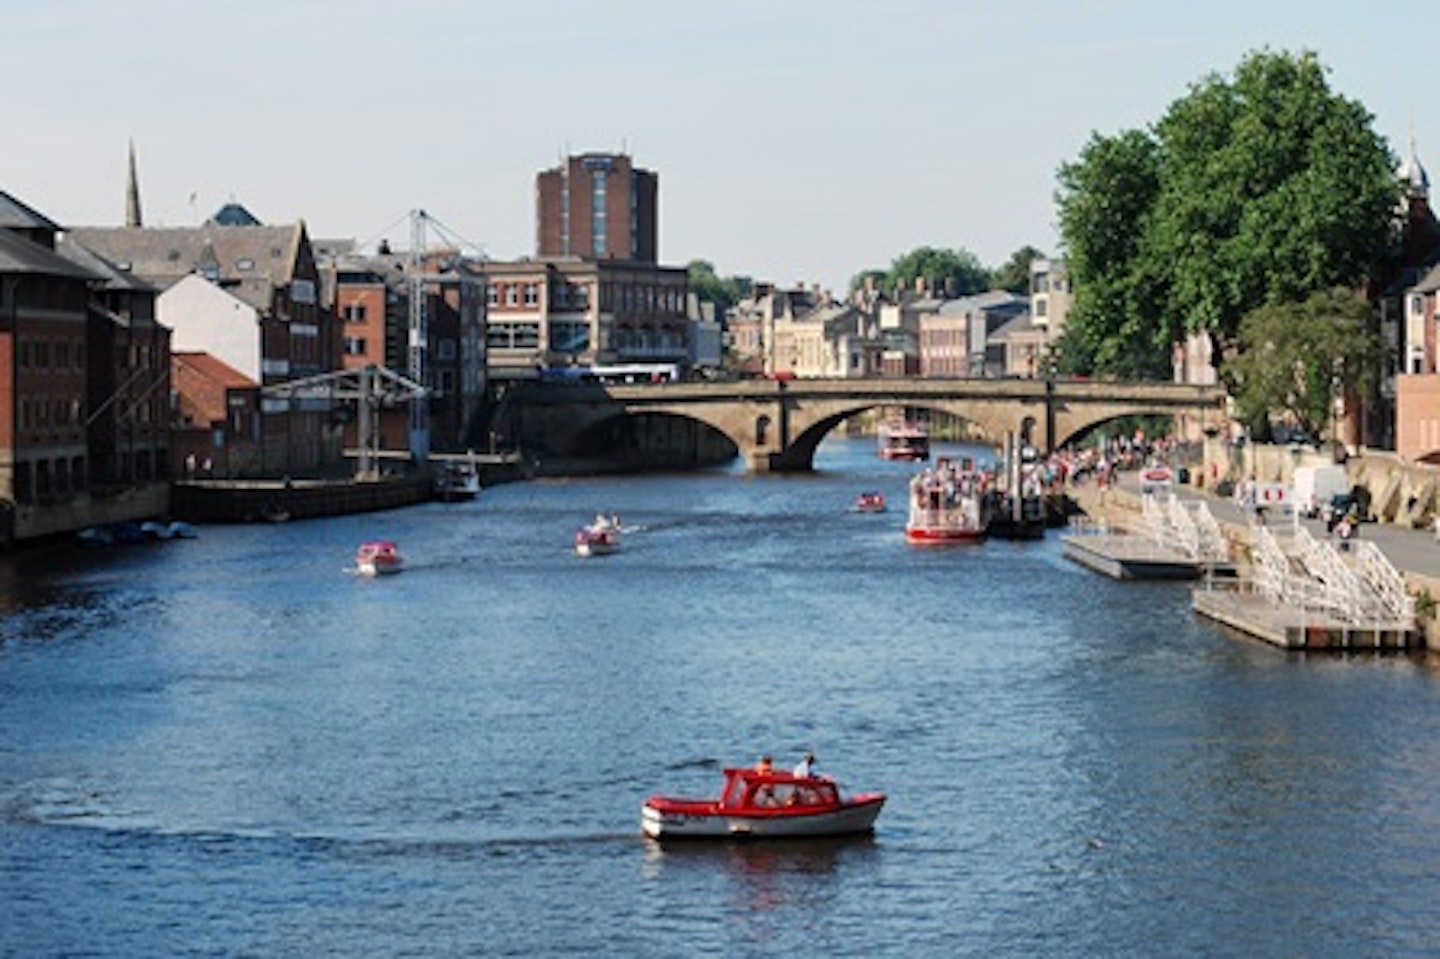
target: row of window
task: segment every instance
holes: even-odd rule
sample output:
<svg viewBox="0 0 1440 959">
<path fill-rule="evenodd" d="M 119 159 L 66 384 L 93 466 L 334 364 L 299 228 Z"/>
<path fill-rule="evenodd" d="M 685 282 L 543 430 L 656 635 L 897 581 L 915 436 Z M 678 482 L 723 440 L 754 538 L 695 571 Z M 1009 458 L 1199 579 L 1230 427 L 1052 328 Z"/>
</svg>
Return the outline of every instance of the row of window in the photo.
<svg viewBox="0 0 1440 959">
<path fill-rule="evenodd" d="M 685 305 L 685 292 L 683 287 L 627 284 L 606 284 L 601 306 L 609 307 L 613 302 L 618 291 L 618 307 L 623 310 L 681 313 Z M 532 283 L 494 283 L 487 285 L 487 303 L 492 308 L 502 305 L 512 307 L 522 305 L 533 308 L 539 304 L 542 284 Z M 586 285 L 559 284 L 552 291 L 552 306 L 556 309 L 587 309 L 590 302 L 590 287 Z"/>
<path fill-rule="evenodd" d="M 20 428 L 25 431 L 45 429 L 54 429 L 65 430 L 77 428 L 83 424 L 84 403 L 78 398 L 40 397 L 42 398 L 20 398 L 18 402 Z"/>
<path fill-rule="evenodd" d="M 18 363 L 21 368 L 56 371 L 79 370 L 84 368 L 85 358 L 84 345 L 72 340 L 62 340 L 52 341 L 41 338 L 33 340 L 21 339 L 18 344 Z"/>
</svg>

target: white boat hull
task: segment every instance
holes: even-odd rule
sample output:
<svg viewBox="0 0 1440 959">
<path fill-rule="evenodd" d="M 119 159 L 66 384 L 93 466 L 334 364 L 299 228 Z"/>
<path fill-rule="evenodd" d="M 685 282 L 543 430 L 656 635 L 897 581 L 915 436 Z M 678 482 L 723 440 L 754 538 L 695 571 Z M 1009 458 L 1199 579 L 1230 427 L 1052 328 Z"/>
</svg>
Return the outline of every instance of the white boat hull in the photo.
<svg viewBox="0 0 1440 959">
<path fill-rule="evenodd" d="M 885 801 L 882 796 L 869 801 L 847 805 L 826 812 L 785 815 L 753 816 L 717 813 L 701 814 L 682 812 L 664 812 L 648 804 L 642 806 L 641 818 L 642 830 L 647 836 L 657 839 L 758 839 L 803 838 L 859 834 L 871 831 Z"/>
<path fill-rule="evenodd" d="M 398 563 L 378 563 L 363 561 L 357 563 L 357 572 L 364 576 L 381 576 L 397 574 L 403 569 L 403 565 Z"/>
</svg>

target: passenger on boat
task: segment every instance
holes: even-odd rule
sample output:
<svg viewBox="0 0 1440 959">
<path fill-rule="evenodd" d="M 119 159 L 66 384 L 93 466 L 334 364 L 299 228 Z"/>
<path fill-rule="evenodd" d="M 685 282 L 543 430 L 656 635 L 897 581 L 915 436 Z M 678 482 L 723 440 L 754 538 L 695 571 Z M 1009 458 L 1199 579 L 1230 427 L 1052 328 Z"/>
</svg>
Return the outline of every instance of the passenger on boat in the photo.
<svg viewBox="0 0 1440 959">
<path fill-rule="evenodd" d="M 807 751 L 800 763 L 795 766 L 793 773 L 796 777 L 803 778 L 810 778 L 813 774 L 813 768 L 815 761 L 815 757 L 813 753 Z"/>
<path fill-rule="evenodd" d="M 771 757 L 767 754 L 761 757 L 756 766 L 756 772 L 767 775 L 773 772 L 773 762 Z"/>
</svg>

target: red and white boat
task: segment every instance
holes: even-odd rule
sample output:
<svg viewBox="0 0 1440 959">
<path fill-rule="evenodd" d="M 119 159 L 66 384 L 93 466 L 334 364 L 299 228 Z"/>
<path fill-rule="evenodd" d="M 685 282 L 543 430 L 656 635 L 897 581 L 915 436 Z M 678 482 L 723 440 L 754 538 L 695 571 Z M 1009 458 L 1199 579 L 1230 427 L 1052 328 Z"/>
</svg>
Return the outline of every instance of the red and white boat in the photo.
<svg viewBox="0 0 1440 959">
<path fill-rule="evenodd" d="M 878 429 L 879 456 L 883 459 L 892 460 L 924 461 L 930 459 L 930 440 L 927 426 L 923 422 L 911 420 L 886 420 L 881 423 Z"/>
<path fill-rule="evenodd" d="M 918 545 L 937 545 L 983 541 L 987 537 L 992 496 L 992 481 L 989 474 L 975 467 L 974 462 L 966 458 L 957 465 L 942 457 L 934 469 L 926 469 L 911 480 L 909 490 L 909 512 L 905 533 L 907 542 Z"/>
<path fill-rule="evenodd" d="M 876 513 L 885 512 L 887 507 L 885 498 L 882 493 L 874 491 L 867 491 L 859 494 L 852 508 L 854 512 L 869 513 Z"/>
<path fill-rule="evenodd" d="M 372 541 L 362 543 L 357 551 L 355 560 L 356 570 L 360 575 L 377 576 L 398 573 L 403 569 L 404 560 L 395 543 L 388 541 Z"/>
<path fill-rule="evenodd" d="M 793 838 L 850 835 L 870 832 L 887 798 L 883 793 L 872 792 L 843 797 L 836 782 L 829 776 L 797 776 L 791 772 L 765 771 L 754 768 L 726 768 L 720 798 L 692 798 L 653 795 L 641 807 L 641 823 L 644 834 L 654 839 L 728 839 Z"/>
<path fill-rule="evenodd" d="M 611 517 L 597 516 L 594 522 L 576 532 L 574 540 L 574 547 L 577 554 L 585 557 L 607 555 L 619 550 L 621 528 L 617 518 Z"/>
</svg>

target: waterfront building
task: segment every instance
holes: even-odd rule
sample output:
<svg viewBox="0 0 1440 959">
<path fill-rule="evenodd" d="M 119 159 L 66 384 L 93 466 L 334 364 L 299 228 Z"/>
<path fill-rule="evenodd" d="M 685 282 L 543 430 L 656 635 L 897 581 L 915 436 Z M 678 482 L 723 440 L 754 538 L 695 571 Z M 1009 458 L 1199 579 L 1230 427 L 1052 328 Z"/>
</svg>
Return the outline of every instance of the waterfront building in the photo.
<svg viewBox="0 0 1440 959">
<path fill-rule="evenodd" d="M 172 423 L 172 446 L 179 465 L 174 475 L 188 479 L 240 476 L 259 470 L 261 459 L 260 383 L 210 353 L 179 351 L 171 355 L 175 407 Z"/>
<path fill-rule="evenodd" d="M 304 222 L 266 227 L 239 204 L 229 204 L 200 227 L 80 227 L 69 233 L 79 243 L 162 291 L 157 300 L 157 318 L 173 330 L 175 350 L 209 352 L 266 387 L 339 369 L 341 344 L 338 321 L 319 301 L 319 274 Z M 265 397 L 262 405 L 259 473 L 280 473 L 321 468 L 341 460 L 340 437 L 328 427 L 333 410 L 329 400 Z"/>
<path fill-rule="evenodd" d="M 117 491 L 168 479 L 173 473 L 170 433 L 171 380 L 170 375 L 171 330 L 158 321 L 154 287 L 64 236 L 57 238 L 56 252 L 99 277 L 91 286 L 86 355 L 86 430 L 90 489 L 97 491 Z"/>
<path fill-rule="evenodd" d="M 154 321 L 153 290 L 133 281 L 92 253 L 62 241 L 60 226 L 9 194 L 0 192 L 0 544 L 72 531 L 90 523 L 140 517 L 163 509 L 168 447 L 164 409 L 168 401 L 168 331 Z"/>
<path fill-rule="evenodd" d="M 487 350 L 491 375 L 502 379 L 527 378 L 539 368 L 639 362 L 690 365 L 693 340 L 692 320 L 688 312 L 689 282 L 686 268 L 618 260 L 599 260 L 570 257 L 486 263 Z"/>
<path fill-rule="evenodd" d="M 1363 438 L 1370 444 L 1392 449 L 1407 459 L 1431 462 L 1440 461 L 1440 356 L 1440 305 L 1436 302 L 1440 284 L 1440 225 L 1429 203 L 1429 176 L 1419 159 L 1412 136 L 1408 153 L 1397 172 L 1404 193 L 1396 217 L 1396 242 L 1379 283 L 1380 331 L 1395 360 L 1382 378 L 1378 397 L 1372 398 L 1372 405 L 1379 407 L 1378 415 L 1365 418 Z M 1345 419 L 1344 396 L 1336 399 L 1338 418 Z M 1393 445 L 1380 442 L 1387 438 L 1384 427 L 1393 431 Z"/>
</svg>

